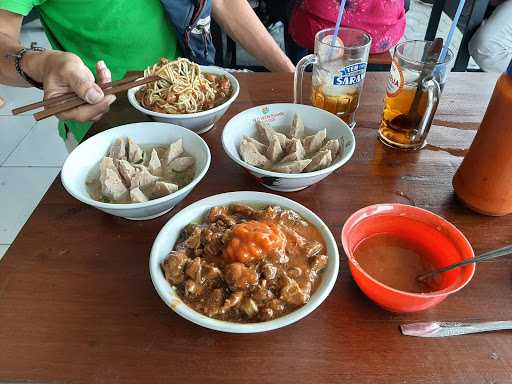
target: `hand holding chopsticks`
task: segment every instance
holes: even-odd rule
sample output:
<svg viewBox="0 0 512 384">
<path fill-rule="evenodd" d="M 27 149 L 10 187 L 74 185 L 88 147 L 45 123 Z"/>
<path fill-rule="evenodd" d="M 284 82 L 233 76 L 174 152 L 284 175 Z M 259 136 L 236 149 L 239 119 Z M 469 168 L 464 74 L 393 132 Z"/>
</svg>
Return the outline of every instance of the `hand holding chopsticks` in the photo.
<svg viewBox="0 0 512 384">
<path fill-rule="evenodd" d="M 46 108 L 43 110 L 34 114 L 35 120 L 37 121 L 56 115 L 60 113 L 88 103 L 78 96 L 75 93 L 71 92 L 65 94 L 20 107 L 11 111 L 15 115 L 38 108 L 42 107 Z M 159 76 L 150 76 L 150 77 L 138 79 L 135 77 L 131 77 L 117 81 L 106 83 L 100 85 L 105 95 L 115 94 L 132 88 L 158 80 Z"/>
</svg>

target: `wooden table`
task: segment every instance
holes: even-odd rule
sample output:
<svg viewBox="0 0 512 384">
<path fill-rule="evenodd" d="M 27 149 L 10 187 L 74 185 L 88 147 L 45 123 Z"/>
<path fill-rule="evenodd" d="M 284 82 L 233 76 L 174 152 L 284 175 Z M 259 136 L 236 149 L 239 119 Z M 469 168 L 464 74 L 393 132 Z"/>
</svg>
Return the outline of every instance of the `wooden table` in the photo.
<svg viewBox="0 0 512 384">
<path fill-rule="evenodd" d="M 133 222 L 113 217 L 80 203 L 66 193 L 59 179 L 55 181 L 0 264 L 0 382 L 81 383 L 241 383 L 510 383 L 512 379 L 512 340 L 507 332 L 464 336 L 441 339 L 425 339 L 401 336 L 398 327 L 403 322 L 432 320 L 469 321 L 512 319 L 512 259 L 481 263 L 470 285 L 433 309 L 422 313 L 398 315 L 381 310 L 361 293 L 352 280 L 342 251 L 341 269 L 334 289 L 325 302 L 309 316 L 298 323 L 270 333 L 249 335 L 223 334 L 199 327 L 174 314 L 157 296 L 149 277 L 148 258 L 152 242 L 162 226 L 173 214 L 194 201 L 213 194 L 237 190 L 263 190 L 242 170 L 233 164 L 222 151 L 220 136 L 224 123 L 235 114 L 254 105 L 291 100 L 292 76 L 274 74 L 239 74 L 241 89 L 239 98 L 215 129 L 204 135 L 212 151 L 212 165 L 205 179 L 172 213 L 151 221 Z M 320 215 L 338 239 L 343 223 L 351 213 L 366 205 L 382 202 L 412 203 L 443 215 L 463 231 L 478 252 L 510 243 L 512 239 L 512 217 L 493 218 L 476 215 L 459 204 L 452 194 L 451 179 L 473 137 L 491 93 L 497 76 L 484 74 L 451 73 L 429 138 L 431 146 L 419 152 L 401 152 L 384 147 L 375 138 L 381 111 L 386 73 L 369 73 L 357 118 L 357 149 L 351 161 L 324 181 L 303 191 L 286 195 L 304 204 Z M 122 98 L 106 118 L 95 127 L 94 132 L 125 122 L 144 120 L 143 116 L 134 112 Z"/>
</svg>

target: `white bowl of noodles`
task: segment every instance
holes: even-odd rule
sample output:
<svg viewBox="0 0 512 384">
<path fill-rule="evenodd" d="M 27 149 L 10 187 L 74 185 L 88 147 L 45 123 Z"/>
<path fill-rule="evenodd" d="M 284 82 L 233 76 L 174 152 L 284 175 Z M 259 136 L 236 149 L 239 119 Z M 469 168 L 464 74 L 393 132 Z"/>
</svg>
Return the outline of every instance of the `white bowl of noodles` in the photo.
<svg viewBox="0 0 512 384">
<path fill-rule="evenodd" d="M 144 86 L 132 88 L 128 90 L 128 100 L 133 107 L 156 121 L 174 124 L 187 128 L 199 134 L 204 133 L 211 129 L 214 125 L 224 114 L 237 97 L 239 93 L 239 84 L 236 78 L 231 74 L 219 67 L 199 66 L 202 74 L 211 74 L 221 76 L 225 76 L 229 81 L 231 85 L 231 92 L 227 99 L 220 104 L 209 109 L 198 112 L 172 113 L 166 113 L 156 112 L 146 108 L 140 104 L 136 97 L 137 91 Z"/>
</svg>

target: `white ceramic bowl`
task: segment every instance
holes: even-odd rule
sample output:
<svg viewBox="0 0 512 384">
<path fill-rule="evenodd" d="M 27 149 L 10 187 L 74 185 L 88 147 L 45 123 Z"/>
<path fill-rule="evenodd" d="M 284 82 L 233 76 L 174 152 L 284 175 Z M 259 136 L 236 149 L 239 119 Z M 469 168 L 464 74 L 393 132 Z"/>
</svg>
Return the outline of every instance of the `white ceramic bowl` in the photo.
<svg viewBox="0 0 512 384">
<path fill-rule="evenodd" d="M 273 194 L 257 192 L 243 191 L 215 195 L 201 200 L 183 209 L 168 221 L 157 236 L 152 248 L 150 258 L 150 273 L 152 281 L 161 299 L 175 312 L 188 320 L 204 327 L 219 331 L 235 333 L 253 333 L 267 331 L 283 327 L 293 323 L 308 315 L 322 303 L 332 290 L 337 277 L 339 266 L 339 254 L 335 239 L 329 229 L 318 216 L 308 209 L 295 201 Z M 327 248 L 328 264 L 323 273 L 320 284 L 307 304 L 291 313 L 270 321 L 255 323 L 237 323 L 218 320 L 210 318 L 192 309 L 182 302 L 172 285 L 167 281 L 161 268 L 161 264 L 173 248 L 183 228 L 191 222 L 199 222 L 212 206 L 227 205 L 236 202 L 261 205 L 273 204 L 286 208 L 292 209 L 317 228 L 323 236 Z"/>
<path fill-rule="evenodd" d="M 236 115 L 226 124 L 222 136 L 222 144 L 227 155 L 251 174 L 263 185 L 269 189 L 284 192 L 289 192 L 301 190 L 320 181 L 347 162 L 351 157 L 355 149 L 355 139 L 351 129 L 345 122 L 333 114 L 318 108 L 302 104 L 282 103 L 265 105 L 246 110 Z M 326 127 L 328 139 L 344 137 L 344 148 L 329 167 L 313 172 L 294 174 L 289 174 L 269 171 L 250 165 L 243 161 L 239 153 L 239 144 L 244 136 L 256 137 L 256 120 L 265 120 L 274 128 L 290 127 L 294 112 L 298 112 L 303 119 L 307 136 Z"/>
<path fill-rule="evenodd" d="M 218 120 L 222 117 L 229 107 L 235 100 L 238 96 L 239 92 L 239 84 L 237 80 L 233 75 L 219 67 L 210 66 L 201 66 L 201 70 L 205 73 L 209 73 L 213 74 L 226 76 L 230 81 L 232 88 L 232 96 L 222 104 L 209 110 L 190 114 L 168 114 L 151 111 L 141 106 L 136 99 L 135 94 L 140 87 L 132 88 L 128 90 L 128 99 L 131 105 L 138 110 L 156 121 L 174 124 L 187 128 L 199 134 L 204 133 L 211 129 Z"/>
<path fill-rule="evenodd" d="M 202 138 L 193 132 L 182 127 L 170 124 L 150 122 L 143 122 L 119 126 L 102 132 L 86 140 L 73 150 L 66 160 L 61 173 L 61 179 L 65 188 L 72 196 L 85 203 L 112 215 L 134 220 L 143 220 L 155 218 L 169 211 L 189 194 L 205 175 L 210 165 L 211 155 L 208 147 Z M 130 137 L 136 143 L 142 145 L 147 144 L 166 145 L 182 137 L 184 150 L 194 157 L 196 162 L 196 174 L 192 182 L 170 195 L 143 203 L 123 204 L 116 204 L 100 202 L 91 198 L 86 188 L 86 183 L 92 171 L 96 171 L 102 158 L 105 156 L 114 140 L 121 137 Z"/>
</svg>

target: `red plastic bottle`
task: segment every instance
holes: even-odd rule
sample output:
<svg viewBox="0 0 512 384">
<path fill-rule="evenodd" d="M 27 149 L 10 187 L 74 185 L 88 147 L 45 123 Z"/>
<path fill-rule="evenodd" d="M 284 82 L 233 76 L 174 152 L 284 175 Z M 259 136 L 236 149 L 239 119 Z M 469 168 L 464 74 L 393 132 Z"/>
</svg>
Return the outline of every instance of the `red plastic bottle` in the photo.
<svg viewBox="0 0 512 384">
<path fill-rule="evenodd" d="M 473 210 L 480 213 L 493 216 L 500 216 L 512 213 L 512 61 L 506 73 L 502 74 L 497 82 L 491 99 L 480 127 L 468 152 L 453 179 L 453 184 L 456 194 L 463 203 Z"/>
</svg>

